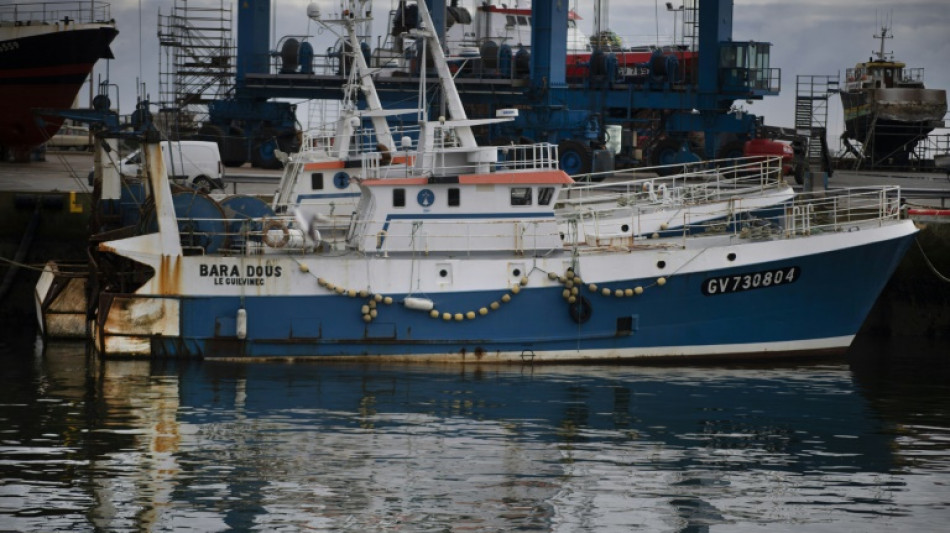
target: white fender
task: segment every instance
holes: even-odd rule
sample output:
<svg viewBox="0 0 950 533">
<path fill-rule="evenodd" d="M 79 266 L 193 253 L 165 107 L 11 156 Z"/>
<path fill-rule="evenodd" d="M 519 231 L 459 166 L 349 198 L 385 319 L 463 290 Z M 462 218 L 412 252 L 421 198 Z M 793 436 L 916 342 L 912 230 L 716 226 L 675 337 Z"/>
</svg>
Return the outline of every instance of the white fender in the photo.
<svg viewBox="0 0 950 533">
<path fill-rule="evenodd" d="M 403 300 L 403 304 L 410 309 L 425 311 L 429 311 L 434 308 L 434 304 L 432 300 L 427 298 L 412 297 L 408 297 Z"/>
</svg>

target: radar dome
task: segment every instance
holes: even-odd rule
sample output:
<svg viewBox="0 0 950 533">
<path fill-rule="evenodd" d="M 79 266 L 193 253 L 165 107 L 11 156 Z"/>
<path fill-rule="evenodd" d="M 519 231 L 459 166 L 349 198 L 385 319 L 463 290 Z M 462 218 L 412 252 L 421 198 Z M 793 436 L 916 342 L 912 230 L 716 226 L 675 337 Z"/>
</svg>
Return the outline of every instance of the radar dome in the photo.
<svg viewBox="0 0 950 533">
<path fill-rule="evenodd" d="M 315 2 L 313 2 L 308 5 L 307 10 L 307 16 L 310 18 L 315 20 L 320 18 L 320 12 L 319 5 Z"/>
</svg>

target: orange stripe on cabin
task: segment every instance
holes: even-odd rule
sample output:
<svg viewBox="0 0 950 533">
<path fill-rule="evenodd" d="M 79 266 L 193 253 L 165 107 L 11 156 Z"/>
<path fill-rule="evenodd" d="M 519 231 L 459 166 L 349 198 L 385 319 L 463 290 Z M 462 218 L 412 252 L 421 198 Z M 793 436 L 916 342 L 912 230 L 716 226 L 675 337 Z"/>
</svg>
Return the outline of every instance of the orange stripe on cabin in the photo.
<svg viewBox="0 0 950 533">
<path fill-rule="evenodd" d="M 341 160 L 335 160 L 333 161 L 328 161 L 305 163 L 304 170 L 332 169 L 339 168 L 344 168 L 345 163 Z"/>
<path fill-rule="evenodd" d="M 574 182 L 572 178 L 562 170 L 549 170 L 547 171 L 515 172 L 506 172 L 479 174 L 463 175 L 459 177 L 459 183 L 466 184 L 565 184 L 570 184 Z"/>
<path fill-rule="evenodd" d="M 415 157 L 411 156 L 393 156 L 392 159 L 391 164 L 405 164 L 412 165 L 415 161 Z"/>
</svg>

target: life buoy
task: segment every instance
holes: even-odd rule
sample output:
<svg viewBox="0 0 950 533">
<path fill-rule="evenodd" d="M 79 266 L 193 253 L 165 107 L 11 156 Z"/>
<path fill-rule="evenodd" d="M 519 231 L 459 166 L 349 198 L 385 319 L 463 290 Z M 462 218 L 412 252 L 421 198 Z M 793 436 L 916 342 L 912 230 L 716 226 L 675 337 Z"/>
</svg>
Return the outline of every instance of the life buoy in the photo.
<svg viewBox="0 0 950 533">
<path fill-rule="evenodd" d="M 589 301 L 583 296 L 578 296 L 574 303 L 570 303 L 568 307 L 570 316 L 575 323 L 580 324 L 586 323 L 590 318 L 592 314 L 592 307 Z"/>
<path fill-rule="evenodd" d="M 263 240 L 265 244 L 273 248 L 281 248 L 288 244 L 290 237 L 290 233 L 288 228 L 282 221 L 270 219 L 265 222 L 262 228 Z"/>
</svg>

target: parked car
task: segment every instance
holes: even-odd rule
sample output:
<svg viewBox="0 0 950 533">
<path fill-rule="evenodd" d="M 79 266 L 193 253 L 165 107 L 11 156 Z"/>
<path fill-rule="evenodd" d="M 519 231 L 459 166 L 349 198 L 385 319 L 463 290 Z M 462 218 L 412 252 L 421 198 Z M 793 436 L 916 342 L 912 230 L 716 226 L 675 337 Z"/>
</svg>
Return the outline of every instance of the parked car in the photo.
<svg viewBox="0 0 950 533">
<path fill-rule="evenodd" d="M 206 190 L 223 189 L 224 168 L 217 143 L 205 141 L 163 141 L 161 145 L 166 171 L 171 181 L 188 185 L 199 190 Z M 127 156 L 119 162 L 119 171 L 124 176 L 136 176 L 141 174 L 142 153 L 140 148 Z M 92 186 L 94 179 L 94 170 L 89 175 L 89 182 Z"/>
<path fill-rule="evenodd" d="M 77 150 L 88 151 L 91 147 L 93 138 L 90 134 L 88 126 L 82 125 L 63 124 L 55 135 L 46 142 L 46 148 L 54 150 Z"/>
</svg>

